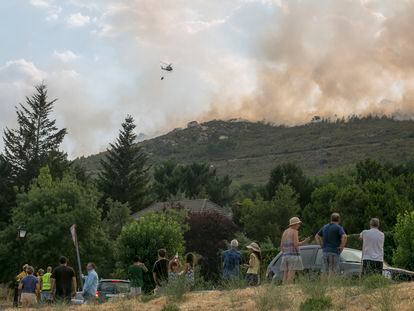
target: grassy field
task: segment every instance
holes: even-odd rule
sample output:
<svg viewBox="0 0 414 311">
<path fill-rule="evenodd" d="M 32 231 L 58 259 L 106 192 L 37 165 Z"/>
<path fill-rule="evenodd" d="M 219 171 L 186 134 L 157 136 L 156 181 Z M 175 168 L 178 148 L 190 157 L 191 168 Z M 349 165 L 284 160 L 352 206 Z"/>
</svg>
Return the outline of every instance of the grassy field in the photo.
<svg viewBox="0 0 414 311">
<path fill-rule="evenodd" d="M 388 161 L 399 163 L 412 159 L 414 152 L 414 121 L 399 121 L 383 118 L 367 118 L 351 120 L 344 122 L 310 124 L 293 127 L 274 126 L 269 124 L 262 123 L 222 121 L 216 120 L 204 123 L 197 127 L 175 130 L 165 135 L 139 143 L 149 155 L 150 163 L 155 165 L 168 159 L 175 159 L 178 163 L 207 162 L 213 164 L 220 175 L 230 175 L 233 180 L 234 184 L 251 183 L 260 184 L 267 180 L 270 170 L 278 164 L 286 162 L 294 162 L 300 165 L 306 173 L 312 176 L 318 176 L 334 170 L 352 165 L 359 161 L 369 157 L 383 162 Z M 99 169 L 99 161 L 105 153 L 75 160 L 84 166 L 90 173 L 95 174 Z"/>
<path fill-rule="evenodd" d="M 390 284 L 380 284 L 376 283 L 323 285 L 319 282 L 309 282 L 288 286 L 272 286 L 266 285 L 255 288 L 197 292 L 185 294 L 179 301 L 175 301 L 168 297 L 155 298 L 145 302 L 133 299 L 107 303 L 99 306 L 75 306 L 69 307 L 63 306 L 43 307 L 38 309 L 46 311 L 71 310 L 87 311 L 102 310 L 120 310 L 127 311 L 131 310 L 156 311 L 193 311 L 197 310 L 214 311 L 228 311 L 233 310 L 248 311 L 257 310 L 261 311 L 280 310 L 318 311 L 325 310 L 348 310 L 352 311 L 367 310 L 382 310 L 386 311 L 399 310 L 403 311 L 414 310 L 414 283 Z"/>
</svg>

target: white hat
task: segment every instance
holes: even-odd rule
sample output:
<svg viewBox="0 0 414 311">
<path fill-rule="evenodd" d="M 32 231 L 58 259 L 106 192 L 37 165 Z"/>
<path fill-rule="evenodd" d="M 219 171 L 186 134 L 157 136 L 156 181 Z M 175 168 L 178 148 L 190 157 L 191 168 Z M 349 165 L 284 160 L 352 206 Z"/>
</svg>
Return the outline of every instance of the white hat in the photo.
<svg viewBox="0 0 414 311">
<path fill-rule="evenodd" d="M 300 224 L 302 223 L 300 219 L 297 217 L 294 217 L 290 218 L 289 222 L 289 226 L 294 226 L 292 225 Z"/>
</svg>

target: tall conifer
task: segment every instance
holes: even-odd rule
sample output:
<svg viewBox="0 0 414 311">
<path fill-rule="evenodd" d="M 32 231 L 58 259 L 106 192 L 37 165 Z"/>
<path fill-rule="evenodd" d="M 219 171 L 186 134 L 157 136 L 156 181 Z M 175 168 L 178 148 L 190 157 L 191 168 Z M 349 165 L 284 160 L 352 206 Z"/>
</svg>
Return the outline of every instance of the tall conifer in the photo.
<svg viewBox="0 0 414 311">
<path fill-rule="evenodd" d="M 143 150 L 136 143 L 137 135 L 133 132 L 136 126 L 133 117 L 128 115 L 124 122 L 115 143 L 111 143 L 106 156 L 101 162 L 102 169 L 98 178 L 98 188 L 104 194 L 101 200 L 103 208 L 106 211 L 105 203 L 107 198 L 124 203 L 128 203 L 132 211 L 137 211 L 145 207 L 148 198 L 147 189 L 148 180 L 147 157 Z"/>
</svg>

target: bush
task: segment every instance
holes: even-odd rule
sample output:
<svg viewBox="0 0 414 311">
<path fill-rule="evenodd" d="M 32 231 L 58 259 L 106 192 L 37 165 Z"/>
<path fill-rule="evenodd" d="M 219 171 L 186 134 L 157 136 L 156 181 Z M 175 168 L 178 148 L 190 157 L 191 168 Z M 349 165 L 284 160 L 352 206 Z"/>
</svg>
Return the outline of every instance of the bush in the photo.
<svg viewBox="0 0 414 311">
<path fill-rule="evenodd" d="M 184 275 L 180 275 L 182 276 L 178 276 L 175 280 L 170 280 L 166 286 L 165 292 L 169 300 L 177 302 L 182 301 L 185 294 L 189 290 L 188 285 L 186 281 L 186 277 Z"/>
<path fill-rule="evenodd" d="M 195 252 L 201 256 L 199 262 L 200 272 L 205 279 L 209 280 L 218 279 L 221 269 L 219 257 L 220 250 L 225 249 L 227 241 L 234 237 L 237 227 L 231 220 L 219 212 L 213 211 L 205 211 L 207 212 L 189 213 L 187 221 L 190 228 L 184 235 L 186 243 L 187 252 Z"/>
<path fill-rule="evenodd" d="M 319 311 L 328 310 L 331 308 L 332 304 L 331 298 L 326 296 L 322 296 L 320 297 L 312 297 L 308 298 L 303 302 L 301 304 L 299 308 L 300 311 Z"/>
<path fill-rule="evenodd" d="M 149 213 L 140 217 L 138 221 L 129 224 L 125 226 L 116 242 L 116 256 L 121 268 L 126 269 L 132 262 L 132 258 L 136 255 L 140 256 L 147 267 L 151 269 L 157 257 L 157 253 L 158 249 L 165 248 L 168 254 L 182 253 L 184 249 L 183 228 L 181 224 L 173 217 L 167 214 L 161 213 Z M 146 283 L 146 287 L 150 285 Z"/>
<path fill-rule="evenodd" d="M 406 213 L 399 215 L 397 223 L 395 227 L 395 232 L 394 236 L 397 247 L 394 254 L 394 260 L 395 264 L 399 266 L 407 269 L 414 270 L 414 230 L 413 232 L 414 224 L 414 212 L 406 212 Z"/>
</svg>

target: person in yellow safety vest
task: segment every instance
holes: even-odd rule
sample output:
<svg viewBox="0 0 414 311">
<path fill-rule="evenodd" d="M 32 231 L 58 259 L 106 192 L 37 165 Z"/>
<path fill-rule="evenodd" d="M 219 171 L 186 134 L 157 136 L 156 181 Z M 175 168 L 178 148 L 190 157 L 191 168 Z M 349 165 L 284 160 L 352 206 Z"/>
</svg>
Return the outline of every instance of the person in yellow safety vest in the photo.
<svg viewBox="0 0 414 311">
<path fill-rule="evenodd" d="M 42 275 L 40 284 L 41 292 L 41 302 L 44 303 L 51 302 L 52 300 L 51 287 L 51 282 L 52 268 L 50 265 L 48 268 L 47 266 L 47 271 L 46 273 Z"/>
<path fill-rule="evenodd" d="M 25 264 L 22 269 L 22 272 L 21 272 L 16 276 L 15 281 L 16 281 L 14 293 L 14 304 L 13 302 L 14 307 L 18 307 L 20 303 L 20 300 L 21 290 L 18 289 L 18 286 L 21 280 L 26 276 L 27 276 L 26 268 L 28 267 L 28 264 Z"/>
</svg>

